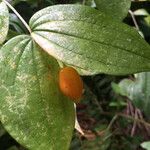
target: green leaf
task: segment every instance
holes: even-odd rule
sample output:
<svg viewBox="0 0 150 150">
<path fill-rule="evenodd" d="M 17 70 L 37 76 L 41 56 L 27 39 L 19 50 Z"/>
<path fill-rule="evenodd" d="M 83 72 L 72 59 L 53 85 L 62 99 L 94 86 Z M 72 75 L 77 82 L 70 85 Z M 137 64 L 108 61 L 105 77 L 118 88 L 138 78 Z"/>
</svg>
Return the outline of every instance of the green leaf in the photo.
<svg viewBox="0 0 150 150">
<path fill-rule="evenodd" d="M 0 2 L 0 44 L 2 44 L 5 40 L 8 32 L 9 24 L 9 14 L 8 9 L 5 3 L 4 2 Z"/>
<path fill-rule="evenodd" d="M 5 44 L 0 50 L 0 79 L 1 77 L 0 86 L 0 94 L 1 92 L 0 101 L 0 117 L 2 122 L 4 126 L 7 130 L 15 139 L 26 147 L 32 150 L 67 150 L 70 144 L 73 128 L 74 130 L 74 121 L 75 119 L 73 102 L 61 94 L 59 90 L 58 83 L 58 75 L 59 67 L 56 61 L 44 52 L 31 40 L 29 36 L 25 35 L 21 35 L 12 39 Z"/>
<path fill-rule="evenodd" d="M 38 12 L 31 18 L 30 22 L 30 26 L 33 32 L 31 35 L 38 44 L 48 53 L 57 59 L 67 64 L 75 67 L 80 70 L 83 75 L 102 73 L 113 74 L 117 75 L 128 74 L 150 70 L 150 48 L 148 44 L 141 38 L 137 31 L 126 25 L 120 22 L 118 22 L 107 16 L 99 11 L 87 6 L 77 5 L 57 5 L 55 6 L 48 7 Z"/>
<path fill-rule="evenodd" d="M 127 16 L 129 8 L 130 8 L 131 4 L 131 0 L 120 0 L 122 1 L 118 0 L 95 0 L 96 6 L 99 10 L 105 13 L 110 16 L 114 19 L 122 20 L 123 19 Z"/>
<path fill-rule="evenodd" d="M 147 150 L 150 150 L 150 141 L 146 141 L 148 142 L 143 142 L 141 145 L 141 147 Z"/>
<path fill-rule="evenodd" d="M 149 110 L 150 106 L 150 72 L 146 72 L 148 73 L 142 73 L 136 74 L 136 76 L 135 81 L 134 81 L 127 79 L 122 80 L 119 84 L 120 89 L 120 93 L 125 96 L 129 97 L 134 103 L 134 104 L 142 110 L 144 111 L 148 118 L 149 118 L 150 114 L 150 108 Z"/>
</svg>

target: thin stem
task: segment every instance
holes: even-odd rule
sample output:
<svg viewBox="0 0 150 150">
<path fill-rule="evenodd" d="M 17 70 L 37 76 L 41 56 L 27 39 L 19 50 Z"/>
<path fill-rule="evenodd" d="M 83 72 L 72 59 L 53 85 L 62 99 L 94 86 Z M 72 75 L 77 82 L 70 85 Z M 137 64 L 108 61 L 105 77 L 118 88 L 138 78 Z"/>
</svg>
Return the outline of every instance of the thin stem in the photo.
<svg viewBox="0 0 150 150">
<path fill-rule="evenodd" d="M 129 12 L 132 18 L 134 23 L 137 30 L 140 31 L 139 27 L 136 20 L 134 15 L 132 11 L 130 9 Z"/>
<path fill-rule="evenodd" d="M 112 119 L 107 128 L 107 130 L 110 130 L 113 124 L 116 120 L 118 117 L 117 113 Z"/>
<path fill-rule="evenodd" d="M 137 123 L 136 119 L 138 119 L 138 113 L 136 108 L 135 110 L 135 114 L 134 117 L 135 115 L 134 120 L 135 118 L 131 132 L 131 137 L 133 137 L 135 133 L 137 125 Z"/>
<path fill-rule="evenodd" d="M 14 12 L 21 21 L 25 26 L 29 32 L 30 34 L 31 32 L 31 30 L 29 26 L 26 22 L 16 10 L 5 0 L 3 0 L 8 7 Z"/>
<path fill-rule="evenodd" d="M 76 109 L 76 104 L 74 102 L 75 115 L 75 129 L 80 133 L 82 133 L 80 134 L 84 136 L 84 133 L 78 121 Z"/>
<path fill-rule="evenodd" d="M 92 94 L 95 98 L 92 100 L 94 100 L 96 105 L 97 105 L 99 110 L 101 111 L 99 112 L 103 112 L 103 109 L 97 99 L 95 95 L 91 92 Z"/>
<path fill-rule="evenodd" d="M 150 123 L 147 122 L 141 119 L 138 119 L 128 115 L 121 113 L 117 113 L 105 112 L 101 112 L 102 115 L 106 115 L 110 116 L 117 115 L 121 117 L 123 117 L 129 119 L 133 121 L 135 121 L 139 123 L 144 124 L 146 126 L 150 128 Z"/>
<path fill-rule="evenodd" d="M 133 12 L 130 10 L 129 11 L 129 12 L 131 16 L 135 26 L 139 34 L 144 38 L 144 36 L 140 30 L 139 26 L 138 25 L 135 17 Z"/>
</svg>

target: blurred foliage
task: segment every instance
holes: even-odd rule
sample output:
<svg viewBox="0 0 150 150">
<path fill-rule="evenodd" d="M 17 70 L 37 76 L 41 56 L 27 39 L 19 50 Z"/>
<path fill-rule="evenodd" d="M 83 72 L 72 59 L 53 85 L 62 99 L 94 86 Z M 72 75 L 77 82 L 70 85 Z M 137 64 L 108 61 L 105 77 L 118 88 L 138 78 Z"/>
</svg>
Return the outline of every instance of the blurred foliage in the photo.
<svg viewBox="0 0 150 150">
<path fill-rule="evenodd" d="M 76 130 L 73 136 L 71 145 L 69 150 L 142 150 L 142 148 L 149 150 L 150 144 L 148 142 L 141 144 L 141 143 L 150 139 L 150 133 L 148 132 L 150 129 L 141 123 L 135 125 L 135 121 L 132 120 L 125 117 L 116 116 L 116 114 L 122 113 L 133 118 L 135 117 L 135 113 L 137 109 L 136 106 L 138 106 L 141 110 L 145 112 L 143 107 L 150 103 L 150 97 L 142 96 L 141 91 L 144 94 L 150 94 L 146 90 L 150 91 L 150 88 L 145 89 L 139 81 L 137 77 L 135 79 L 134 75 L 126 76 L 111 76 L 100 74 L 99 75 L 84 77 L 83 78 L 85 85 L 85 90 L 83 99 L 81 103 L 77 107 L 77 112 L 78 120 L 85 134 L 84 136 L 80 135 Z M 96 8 L 96 4 L 94 0 L 21 0 L 10 0 L 11 3 L 23 17 L 27 22 L 33 14 L 38 10 L 51 5 L 60 4 L 65 4 L 69 3 L 74 4 L 82 4 L 90 6 Z M 143 34 L 146 41 L 150 43 L 150 1 L 140 1 L 136 0 L 131 2 L 131 9 L 133 13 L 134 18 L 138 26 L 138 30 Z M 16 142 L 7 132 L 0 124 L 0 150 L 26 150 Z M 10 16 L 10 29 L 7 39 L 9 39 L 13 36 L 22 33 L 26 33 L 26 30 L 22 24 L 13 13 Z M 127 79 L 128 83 L 126 87 L 126 91 L 131 85 L 135 88 L 134 90 L 130 89 L 127 91 L 120 92 L 120 88 L 113 83 L 118 83 L 124 79 Z M 135 27 L 135 23 L 132 17 L 129 13 L 123 21 L 127 24 L 131 26 Z M 140 86 L 141 92 L 132 93 Z M 145 82 L 145 84 L 150 82 L 143 79 L 146 79 L 142 77 L 141 80 Z M 132 105 L 129 101 L 129 99 L 133 100 L 135 103 Z M 144 117 L 149 109 L 148 106 L 146 113 L 143 114 Z M 141 117 L 139 112 L 140 119 L 147 119 Z M 124 96 L 118 95 L 120 94 Z"/>
<path fill-rule="evenodd" d="M 149 117 L 150 115 L 150 108 L 149 110 L 150 104 L 150 74 L 149 72 L 147 73 L 140 73 L 135 75 L 135 77 L 134 81 L 130 79 L 125 79 L 123 80 L 118 84 L 118 87 L 114 87 L 117 86 L 117 85 L 113 84 L 113 87 L 117 88 L 118 90 L 116 92 L 124 96 L 126 96 L 131 100 L 132 100 L 134 104 L 144 112 L 148 119 L 150 119 Z"/>
<path fill-rule="evenodd" d="M 150 150 L 150 142 L 148 141 L 149 142 L 144 142 L 141 144 L 141 148 L 142 147 L 147 150 Z"/>
</svg>

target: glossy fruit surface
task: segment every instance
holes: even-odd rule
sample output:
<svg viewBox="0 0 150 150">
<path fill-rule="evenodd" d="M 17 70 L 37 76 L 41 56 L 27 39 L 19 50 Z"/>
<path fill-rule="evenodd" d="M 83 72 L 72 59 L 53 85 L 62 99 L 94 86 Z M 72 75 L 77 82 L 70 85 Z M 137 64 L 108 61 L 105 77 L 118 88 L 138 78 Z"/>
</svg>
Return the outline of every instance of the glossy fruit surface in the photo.
<svg viewBox="0 0 150 150">
<path fill-rule="evenodd" d="M 63 93 L 65 95 L 71 98 L 74 102 L 78 103 L 79 102 L 82 95 L 83 89 L 83 82 L 80 76 L 76 70 L 74 68 L 70 67 L 64 67 L 66 68 L 62 68 L 59 73 L 59 83 L 60 89 Z"/>
</svg>

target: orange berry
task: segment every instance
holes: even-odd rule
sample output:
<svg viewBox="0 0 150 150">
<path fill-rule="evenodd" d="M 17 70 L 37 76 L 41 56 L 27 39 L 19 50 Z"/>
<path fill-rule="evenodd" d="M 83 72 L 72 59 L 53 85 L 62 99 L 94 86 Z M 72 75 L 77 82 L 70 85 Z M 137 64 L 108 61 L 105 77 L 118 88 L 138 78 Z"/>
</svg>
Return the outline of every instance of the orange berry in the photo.
<svg viewBox="0 0 150 150">
<path fill-rule="evenodd" d="M 60 89 L 64 95 L 67 95 L 65 96 L 69 97 L 76 103 L 80 102 L 80 99 L 82 95 L 83 89 L 83 82 L 77 71 L 74 68 L 70 67 L 64 67 L 66 68 L 62 68 L 59 73 L 59 83 Z"/>
</svg>

